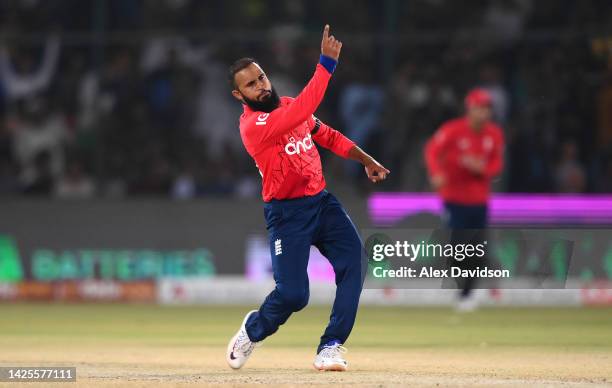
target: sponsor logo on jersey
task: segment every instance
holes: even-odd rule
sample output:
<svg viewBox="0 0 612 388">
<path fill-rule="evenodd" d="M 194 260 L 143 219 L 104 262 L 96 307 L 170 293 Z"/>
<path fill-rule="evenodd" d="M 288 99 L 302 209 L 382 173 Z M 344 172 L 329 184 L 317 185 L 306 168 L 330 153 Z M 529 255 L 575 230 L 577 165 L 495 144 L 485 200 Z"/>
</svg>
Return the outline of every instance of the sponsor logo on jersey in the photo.
<svg viewBox="0 0 612 388">
<path fill-rule="evenodd" d="M 460 138 L 458 141 L 458 145 L 461 150 L 465 150 L 469 148 L 470 146 L 470 140 L 467 138 Z"/>
<path fill-rule="evenodd" d="M 269 113 L 262 113 L 264 114 L 260 114 L 257 118 L 256 125 L 266 125 L 267 122 L 266 121 L 269 116 Z"/>
<path fill-rule="evenodd" d="M 312 138 L 309 132 L 302 140 L 296 141 L 294 137 L 290 137 L 287 144 L 284 149 L 287 154 L 290 155 L 300 154 L 301 152 L 305 152 L 311 149 L 313 146 Z"/>
<path fill-rule="evenodd" d="M 486 151 L 490 151 L 493 147 L 493 140 L 491 137 L 487 136 L 483 138 L 483 149 Z"/>
</svg>

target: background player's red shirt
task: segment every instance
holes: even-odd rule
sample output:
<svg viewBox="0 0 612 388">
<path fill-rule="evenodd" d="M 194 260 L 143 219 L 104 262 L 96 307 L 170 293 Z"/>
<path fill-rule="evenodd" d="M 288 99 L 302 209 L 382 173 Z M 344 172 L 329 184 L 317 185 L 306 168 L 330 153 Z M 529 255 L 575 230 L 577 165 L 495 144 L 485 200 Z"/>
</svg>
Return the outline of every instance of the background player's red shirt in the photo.
<svg viewBox="0 0 612 388">
<path fill-rule="evenodd" d="M 425 159 L 430 176 L 443 175 L 447 181 L 440 190 L 441 197 L 447 202 L 466 205 L 479 205 L 484 204 L 488 201 L 491 179 L 502 171 L 504 140 L 502 130 L 496 125 L 490 122 L 485 124 L 481 131 L 475 131 L 469 127 L 468 120 L 464 117 L 448 121 L 442 125 L 426 145 L 425 154 Z M 460 159 L 468 155 L 486 160 L 486 166 L 483 174 L 475 174 L 460 164 Z"/>
<path fill-rule="evenodd" d="M 296 98 L 282 97 L 280 106 L 270 113 L 252 111 L 246 104 L 240 119 L 240 133 L 244 146 L 255 162 L 262 176 L 262 196 L 265 202 L 274 199 L 289 199 L 315 195 L 325 188 L 325 180 L 323 176 L 320 157 L 314 142 L 332 151 L 338 155 L 346 158 L 354 143 L 337 131 L 316 119 L 313 114 L 322 100 L 331 75 L 322 65 L 318 64 L 314 75 L 302 92 Z"/>
</svg>

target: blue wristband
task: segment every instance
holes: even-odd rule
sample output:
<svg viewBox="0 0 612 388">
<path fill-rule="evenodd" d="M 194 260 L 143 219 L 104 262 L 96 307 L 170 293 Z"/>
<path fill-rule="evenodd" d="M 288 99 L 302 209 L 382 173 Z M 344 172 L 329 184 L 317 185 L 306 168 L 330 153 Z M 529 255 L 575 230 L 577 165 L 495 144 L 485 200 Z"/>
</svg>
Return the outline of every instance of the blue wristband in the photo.
<svg viewBox="0 0 612 388">
<path fill-rule="evenodd" d="M 332 58 L 321 54 L 320 57 L 319 62 L 322 66 L 326 68 L 327 71 L 331 74 L 333 73 L 336 67 L 338 62 Z"/>
</svg>

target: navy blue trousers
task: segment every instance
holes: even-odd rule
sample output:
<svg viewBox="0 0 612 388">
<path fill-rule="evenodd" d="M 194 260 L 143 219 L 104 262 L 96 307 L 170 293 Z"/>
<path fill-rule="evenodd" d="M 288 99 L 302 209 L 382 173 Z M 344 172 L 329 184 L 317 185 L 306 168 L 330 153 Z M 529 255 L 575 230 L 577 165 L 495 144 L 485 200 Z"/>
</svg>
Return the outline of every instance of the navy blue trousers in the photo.
<svg viewBox="0 0 612 388">
<path fill-rule="evenodd" d="M 451 232 L 451 243 L 456 244 L 464 244 L 469 243 L 476 244 L 480 243 L 486 239 L 487 218 L 488 209 L 486 204 L 480 205 L 462 205 L 445 202 L 445 211 L 446 223 Z M 456 282 L 462 298 L 468 297 L 476 286 L 477 278 L 457 278 Z M 450 259 L 449 266 L 457 266 L 463 270 L 467 270 L 474 269 L 477 265 L 475 260 L 464 260 L 460 262 Z M 484 257 L 479 260 L 479 263 L 483 264 L 489 261 Z"/>
<path fill-rule="evenodd" d="M 251 315 L 246 324 L 247 334 L 252 341 L 261 341 L 277 331 L 280 325 L 284 324 L 292 313 L 301 310 L 307 305 L 309 297 L 309 281 L 307 271 L 310 247 L 314 245 L 330 261 L 335 273 L 336 293 L 329 323 L 321 339 L 317 352 L 326 344 L 332 341 L 345 343 L 354 325 L 365 273 L 363 266 L 363 260 L 365 253 L 362 242 L 354 225 L 338 200 L 331 194 L 325 190 L 314 196 L 288 200 L 274 200 L 265 204 L 264 213 L 268 229 L 274 279 L 276 284 L 275 288 L 266 298 L 257 313 Z"/>
<path fill-rule="evenodd" d="M 445 214 L 447 226 L 451 229 L 485 229 L 487 226 L 487 205 L 462 205 L 446 202 L 444 204 L 446 214 Z"/>
</svg>

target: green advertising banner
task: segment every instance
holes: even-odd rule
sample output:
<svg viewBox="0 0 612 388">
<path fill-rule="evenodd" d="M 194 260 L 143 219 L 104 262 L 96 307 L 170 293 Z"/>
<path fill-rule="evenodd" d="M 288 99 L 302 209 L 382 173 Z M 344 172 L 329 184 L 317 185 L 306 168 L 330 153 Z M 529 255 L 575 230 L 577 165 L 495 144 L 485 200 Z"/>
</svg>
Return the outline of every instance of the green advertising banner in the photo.
<svg viewBox="0 0 612 388">
<path fill-rule="evenodd" d="M 22 261 L 21 261 L 18 249 L 12 238 L 0 235 L 0 282 L 17 282 L 23 279 Z"/>
</svg>

